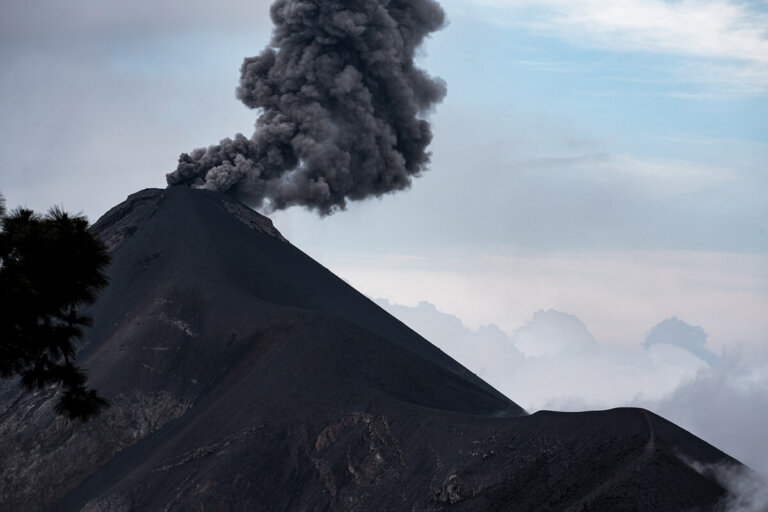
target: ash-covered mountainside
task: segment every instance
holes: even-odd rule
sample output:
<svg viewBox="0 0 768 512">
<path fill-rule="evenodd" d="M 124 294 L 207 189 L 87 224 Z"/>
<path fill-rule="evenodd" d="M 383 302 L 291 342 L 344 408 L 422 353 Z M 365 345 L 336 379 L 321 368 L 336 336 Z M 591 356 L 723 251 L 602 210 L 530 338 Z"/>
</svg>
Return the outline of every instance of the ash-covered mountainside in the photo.
<svg viewBox="0 0 768 512">
<path fill-rule="evenodd" d="M 635 408 L 583 413 L 542 412 L 530 415 L 286 241 L 268 219 L 222 195 L 188 188 L 141 191 L 103 216 L 92 228 L 111 249 L 110 283 L 91 311 L 95 321 L 77 361 L 88 370 L 91 385 L 112 401 L 112 408 L 89 424 L 72 423 L 53 414 L 54 392 L 26 394 L 7 382 L 0 389 L 0 511 L 68 511 L 72 512 L 312 510 L 349 511 L 392 510 L 415 511 L 713 510 L 726 492 L 715 480 L 692 469 L 689 462 L 738 464 L 720 451 L 652 413 Z"/>
</svg>

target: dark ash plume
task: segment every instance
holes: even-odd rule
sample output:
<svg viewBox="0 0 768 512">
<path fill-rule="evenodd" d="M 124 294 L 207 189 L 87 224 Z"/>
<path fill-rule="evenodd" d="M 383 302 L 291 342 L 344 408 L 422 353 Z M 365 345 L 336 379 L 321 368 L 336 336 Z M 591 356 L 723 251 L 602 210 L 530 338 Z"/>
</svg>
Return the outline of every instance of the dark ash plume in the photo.
<svg viewBox="0 0 768 512">
<path fill-rule="evenodd" d="M 183 185 L 231 193 L 252 206 L 273 210 L 301 204 L 324 215 L 345 208 L 347 200 L 358 200 L 406 188 L 430 161 L 430 153 L 426 151 L 432 137 L 429 123 L 421 117 L 446 95 L 443 81 L 432 78 L 413 64 L 414 53 L 426 36 L 444 25 L 444 12 L 435 0 L 277 0 L 270 9 L 274 27 L 271 44 L 258 56 L 244 59 L 237 96 L 245 105 L 260 112 L 252 138 L 240 134 L 212 146 L 180 155 L 178 168 L 167 176 L 168 186 Z"/>
</svg>

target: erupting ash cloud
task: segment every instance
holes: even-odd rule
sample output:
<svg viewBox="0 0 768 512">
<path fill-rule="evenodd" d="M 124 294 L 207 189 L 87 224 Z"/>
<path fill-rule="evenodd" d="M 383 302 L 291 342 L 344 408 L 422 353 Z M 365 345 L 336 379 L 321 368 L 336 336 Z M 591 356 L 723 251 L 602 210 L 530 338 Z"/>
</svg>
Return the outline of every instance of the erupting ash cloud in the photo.
<svg viewBox="0 0 768 512">
<path fill-rule="evenodd" d="M 414 53 L 427 35 L 443 26 L 445 14 L 435 0 L 277 0 L 270 9 L 274 27 L 271 44 L 258 56 L 244 59 L 237 96 L 249 108 L 260 109 L 255 132 L 250 139 L 240 134 L 212 146 L 180 155 L 177 170 L 167 175 L 168 186 L 185 185 L 230 193 L 252 206 L 274 210 L 300 204 L 324 215 L 345 208 L 347 200 L 358 200 L 409 187 L 412 178 L 428 165 L 431 154 L 425 150 L 432 139 L 430 124 L 421 117 L 445 96 L 444 82 L 430 77 L 413 63 Z"/>
</svg>

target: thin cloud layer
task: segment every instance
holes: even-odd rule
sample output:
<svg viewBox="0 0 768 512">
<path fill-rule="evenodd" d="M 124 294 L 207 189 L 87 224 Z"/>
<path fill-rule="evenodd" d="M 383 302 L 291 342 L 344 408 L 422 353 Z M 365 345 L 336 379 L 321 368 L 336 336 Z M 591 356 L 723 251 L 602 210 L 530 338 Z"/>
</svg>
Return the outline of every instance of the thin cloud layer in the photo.
<svg viewBox="0 0 768 512">
<path fill-rule="evenodd" d="M 218 29 L 231 31 L 234 27 L 253 26 L 254 22 L 262 21 L 265 26 L 269 24 L 268 9 L 273 0 L 222 0 L 213 5 L 208 0 L 165 0 L 161 2 L 153 2 L 146 0 L 137 0 L 130 2 L 94 2 L 87 0 L 69 0 L 65 2 L 54 0 L 38 0 L 34 2 L 0 2 L 0 40 L 5 39 L 19 40 L 67 36 L 87 37 L 93 33 L 105 32 L 114 35 L 118 33 L 166 35 L 185 31 Z"/>
<path fill-rule="evenodd" d="M 608 0 L 526 0 L 515 2 L 504 0 L 474 0 L 482 6 L 494 8 L 504 13 L 503 22 L 525 27 L 540 33 L 565 39 L 572 43 L 614 51 L 642 52 L 709 61 L 720 70 L 731 70 L 726 76 L 713 73 L 701 78 L 728 82 L 737 77 L 742 88 L 750 88 L 754 92 L 766 92 L 768 85 L 768 33 L 764 30 L 768 23 L 768 14 L 758 3 L 727 0 L 686 0 L 674 2 L 662 0 L 630 0 L 619 2 Z"/>
<path fill-rule="evenodd" d="M 400 257 L 389 255 L 320 258 L 322 262 L 369 296 L 384 297 L 401 304 L 414 305 L 423 299 L 432 303 L 440 310 L 459 314 L 464 323 L 473 328 L 494 323 L 509 334 L 529 322 L 534 311 L 552 309 L 575 315 L 585 324 L 597 340 L 613 345 L 640 346 L 651 328 L 665 318 L 675 315 L 690 324 L 703 326 L 708 335 L 707 347 L 714 353 L 720 353 L 735 342 L 753 347 L 755 353 L 764 349 L 768 322 L 765 312 L 768 308 L 768 256 L 759 254 L 677 251 L 542 252 L 527 254 L 490 254 L 477 251 L 458 256 L 449 255 Z M 453 228 L 451 234 L 472 237 L 472 231 Z"/>
</svg>

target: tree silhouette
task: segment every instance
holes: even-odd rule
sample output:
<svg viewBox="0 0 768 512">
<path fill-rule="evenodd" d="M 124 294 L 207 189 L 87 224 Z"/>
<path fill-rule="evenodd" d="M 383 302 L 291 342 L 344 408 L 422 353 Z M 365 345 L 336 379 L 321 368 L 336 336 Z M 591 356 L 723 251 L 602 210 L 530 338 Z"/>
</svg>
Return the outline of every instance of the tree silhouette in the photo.
<svg viewBox="0 0 768 512">
<path fill-rule="evenodd" d="M 53 385 L 61 386 L 61 392 L 56 412 L 85 421 L 109 404 L 94 390 L 86 388 L 87 379 L 83 370 L 74 365 L 75 341 L 82 337 L 84 327 L 90 325 L 90 317 L 80 314 L 80 308 L 93 302 L 98 292 L 107 282 L 103 271 L 110 260 L 104 244 L 88 231 L 87 218 L 78 215 L 72 216 L 55 207 L 42 217 L 27 209 L 18 209 L 6 214 L 3 199 L 0 195 L 0 375 L 5 378 L 19 376 L 26 389 L 46 389 Z"/>
</svg>

